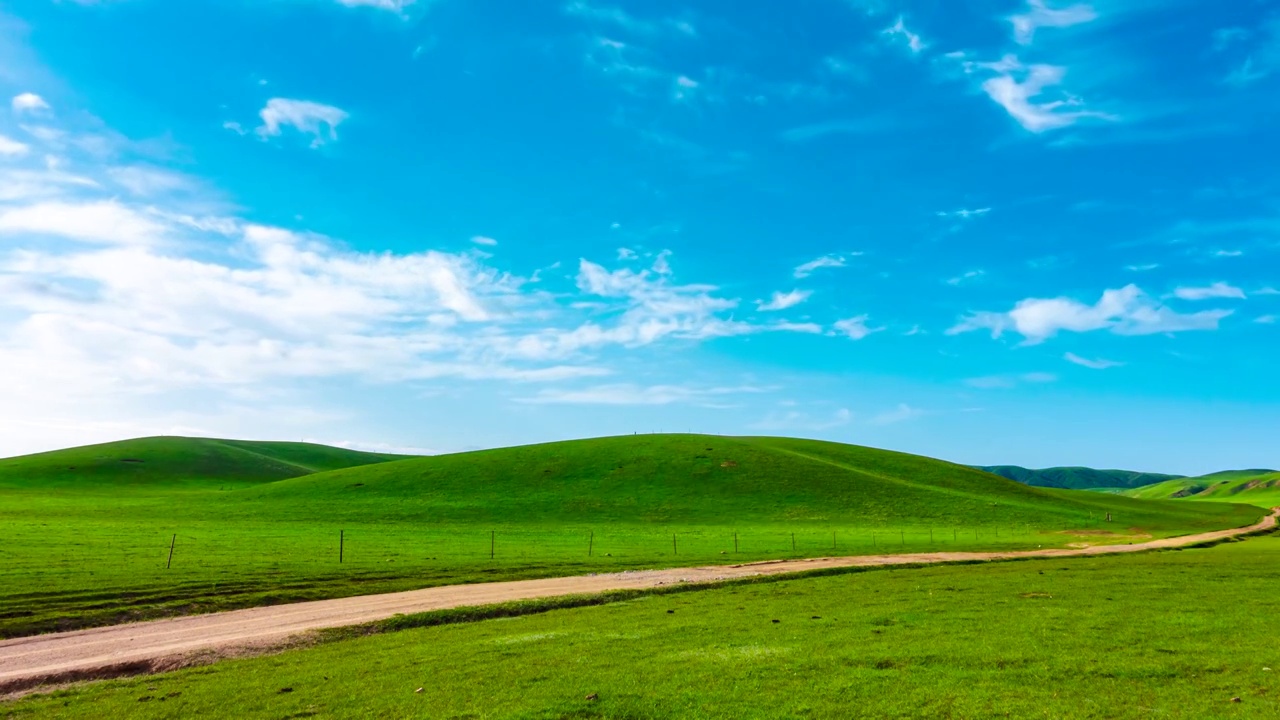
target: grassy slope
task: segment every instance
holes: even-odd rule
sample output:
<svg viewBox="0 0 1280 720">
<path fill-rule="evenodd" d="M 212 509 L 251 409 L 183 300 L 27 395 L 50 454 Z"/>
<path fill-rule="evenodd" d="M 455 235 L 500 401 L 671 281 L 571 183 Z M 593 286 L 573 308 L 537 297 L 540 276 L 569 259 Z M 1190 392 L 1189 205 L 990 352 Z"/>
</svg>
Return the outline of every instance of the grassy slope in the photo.
<svg viewBox="0 0 1280 720">
<path fill-rule="evenodd" d="M 876 571 L 656 596 L 523 617 L 409 630 L 156 676 L 84 685 L 0 706 L 0 714 L 16 719 L 97 717 L 129 718 L 218 717 L 234 706 L 238 717 L 731 718 L 990 718 L 1280 718 L 1280 653 L 1274 640 L 1280 600 L 1273 587 L 1280 539 L 1268 537 L 1203 549 L 1129 556 Z"/>
<path fill-rule="evenodd" d="M 270 482 L 312 473 L 396 460 L 403 457 L 361 452 L 305 443 L 258 442 L 176 437 L 152 437 L 75 448 L 0 460 L 0 488 L 62 488 L 86 491 L 141 484 L 167 487 Z"/>
<path fill-rule="evenodd" d="M 1135 488 L 1173 479 L 1179 476 L 1171 475 L 1120 470 L 1104 470 L 1082 467 L 1060 467 L 1041 469 L 1030 469 L 1018 466 L 987 466 L 980 469 L 1026 484 L 1041 487 L 1051 487 L 1069 489 Z"/>
<path fill-rule="evenodd" d="M 28 481 L 0 489 L 0 523 L 6 528 L 6 552 L 0 554 L 0 637 L 160 615 L 466 582 L 652 567 L 818 555 L 949 549 L 1009 549 L 1066 544 L 1088 539 L 1064 531 L 1119 534 L 1119 542 L 1138 534 L 1169 535 L 1252 523 L 1261 513 L 1255 508 L 1225 504 L 1149 502 L 1116 496 L 1028 487 L 972 469 L 916 456 L 822 442 L 783 439 L 644 435 L 563 443 L 388 462 L 257 484 L 142 482 L 121 483 Z M 156 470 L 166 466 L 156 460 L 141 465 Z"/>
<path fill-rule="evenodd" d="M 242 502 L 285 506 L 309 516 L 353 521 L 376 514 L 387 520 L 445 523 L 612 525 L 643 524 L 663 526 L 735 524 L 897 526 L 1020 524 L 1082 526 L 1108 512 L 1126 514 L 1126 522 L 1152 529 L 1196 520 L 1196 513 L 1184 514 L 1179 505 L 1149 505 L 1106 495 L 1068 493 L 1016 483 L 974 469 L 924 457 L 869 448 L 811 440 L 663 435 L 647 435 L 564 442 L 424 458 L 302 477 L 249 490 L 236 496 Z"/>
<path fill-rule="evenodd" d="M 1267 508 L 1280 505 L 1280 473 L 1267 470 L 1240 470 L 1221 472 L 1199 477 L 1176 479 L 1141 488 L 1126 491 L 1124 495 L 1141 499 L 1182 499 L 1242 503 L 1247 503 Z"/>
</svg>

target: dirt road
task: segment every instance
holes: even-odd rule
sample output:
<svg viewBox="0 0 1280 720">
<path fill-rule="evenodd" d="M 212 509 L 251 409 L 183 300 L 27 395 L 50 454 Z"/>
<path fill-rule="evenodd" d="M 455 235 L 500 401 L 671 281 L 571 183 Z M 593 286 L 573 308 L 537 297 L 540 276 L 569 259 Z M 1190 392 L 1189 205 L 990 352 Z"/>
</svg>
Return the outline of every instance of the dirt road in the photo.
<svg viewBox="0 0 1280 720">
<path fill-rule="evenodd" d="M 1253 526 L 1125 545 L 1103 545 L 1081 548 L 989 553 L 951 552 L 824 558 L 727 566 L 641 571 L 547 579 L 436 587 L 422 590 L 239 610 L 0 641 L 0 695 L 48 683 L 157 671 L 278 646 L 306 631 L 360 624 L 404 614 L 513 601 L 629 589 L 646 589 L 679 583 L 706 583 L 754 576 L 775 575 L 834 568 L 1104 555 L 1188 546 L 1265 530 L 1276 526 L 1280 508 Z"/>
</svg>

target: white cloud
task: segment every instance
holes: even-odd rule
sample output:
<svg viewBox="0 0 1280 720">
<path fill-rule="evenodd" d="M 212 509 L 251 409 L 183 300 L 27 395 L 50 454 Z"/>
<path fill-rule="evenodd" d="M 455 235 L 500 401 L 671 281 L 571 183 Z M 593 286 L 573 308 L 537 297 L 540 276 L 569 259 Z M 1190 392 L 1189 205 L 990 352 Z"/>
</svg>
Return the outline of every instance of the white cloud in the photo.
<svg viewBox="0 0 1280 720">
<path fill-rule="evenodd" d="M 504 351 L 510 356 L 539 360 L 565 357 L 609 345 L 619 345 L 630 348 L 642 347 L 668 338 L 690 341 L 772 332 L 818 333 L 822 328 L 810 323 L 780 323 L 758 324 L 725 318 L 721 315 L 738 307 L 739 300 L 719 297 L 717 286 L 701 284 L 680 285 L 673 282 L 668 251 L 658 254 L 652 266 L 638 271 L 628 268 L 611 271 L 586 259 L 580 260 L 577 286 L 583 294 L 600 298 L 606 307 L 592 302 L 592 310 L 615 317 L 615 322 L 608 326 L 589 321 L 570 330 L 551 329 L 530 333 L 511 343 Z"/>
<path fill-rule="evenodd" d="M 1105 291 L 1097 303 L 1091 306 L 1066 297 L 1046 299 L 1030 298 L 1018 302 L 1013 310 L 1004 313 L 984 312 L 972 314 L 947 331 L 948 336 L 983 329 L 990 330 L 993 337 L 999 337 L 1008 329 L 1023 335 L 1026 344 L 1040 343 L 1061 331 L 1082 332 L 1105 330 L 1121 335 L 1139 335 L 1200 330 L 1216 330 L 1221 320 L 1230 315 L 1231 311 L 1216 310 L 1187 314 L 1180 314 L 1160 304 L 1133 284 L 1123 288 Z"/>
<path fill-rule="evenodd" d="M 471 242 L 478 245 L 491 247 L 498 245 L 498 240 L 485 236 L 480 236 L 478 235 L 471 238 Z"/>
<path fill-rule="evenodd" d="M 417 3 L 417 0 L 336 0 L 339 4 L 349 7 L 368 7 L 396 12 L 402 12 L 407 8 Z"/>
<path fill-rule="evenodd" d="M 137 196 L 146 197 L 193 189 L 194 183 L 190 178 L 175 172 L 145 165 L 136 165 L 111 168 L 106 172 L 112 181 Z"/>
<path fill-rule="evenodd" d="M 1097 14 L 1091 6 L 1083 4 L 1077 4 L 1058 9 L 1048 7 L 1043 0 L 1028 0 L 1028 10 L 1024 13 L 1011 16 L 1009 20 L 1013 27 L 1015 41 L 1022 45 L 1030 45 L 1038 28 L 1062 28 L 1089 22 L 1097 18 Z"/>
<path fill-rule="evenodd" d="M 969 378 L 963 381 L 967 386 L 979 389 L 1011 389 L 1022 384 L 1045 384 L 1057 382 L 1058 377 L 1052 373 L 1036 372 L 1030 372 L 1017 375 L 1000 375 Z"/>
<path fill-rule="evenodd" d="M 1162 266 L 1157 263 L 1149 263 L 1151 264 L 1129 265 L 1124 269 L 1133 272 L 1146 272 L 1157 269 Z"/>
<path fill-rule="evenodd" d="M 1228 299 L 1246 299 L 1245 293 L 1239 288 L 1230 285 L 1224 282 L 1217 282 L 1205 287 L 1177 287 L 1173 294 L 1180 299 L 1192 301 L 1221 298 Z"/>
<path fill-rule="evenodd" d="M 918 54 L 925 50 L 927 45 L 918 34 L 913 32 L 905 26 L 905 20 L 903 16 L 899 16 L 893 25 L 883 30 L 881 34 L 892 39 L 897 39 L 905 43 L 912 53 Z"/>
<path fill-rule="evenodd" d="M 898 405 L 895 409 L 881 413 L 871 418 L 870 423 L 874 425 L 878 425 L 882 426 L 896 424 L 917 418 L 928 414 L 927 411 L 912 407 L 904 403 Z"/>
<path fill-rule="evenodd" d="M 971 270 L 973 271 L 968 271 L 959 276 L 948 279 L 946 283 L 953 286 L 958 286 L 967 282 L 968 281 L 976 279 L 985 275 L 985 270 Z"/>
<path fill-rule="evenodd" d="M 1237 86 L 1248 86 L 1268 78 L 1280 71 L 1280 13 L 1262 23 L 1251 37 L 1241 37 L 1240 40 L 1254 40 L 1246 57 L 1225 79 L 1226 83 Z"/>
<path fill-rule="evenodd" d="M 564 10 L 566 14 L 584 19 L 589 22 L 611 25 L 632 35 L 645 36 L 668 35 L 682 37 L 697 37 L 697 31 L 693 24 L 687 20 L 672 18 L 664 18 L 657 20 L 651 20 L 638 18 L 617 7 L 591 4 L 582 0 L 574 0 L 565 5 Z"/>
<path fill-rule="evenodd" d="M 1268 296 L 1280 295 L 1280 289 L 1268 286 L 1254 291 L 1253 295 Z"/>
<path fill-rule="evenodd" d="M 874 333 L 882 331 L 885 328 L 872 328 L 868 327 L 869 315 L 861 315 L 837 321 L 833 325 L 833 330 L 834 334 L 842 335 L 853 340 L 860 340 Z"/>
<path fill-rule="evenodd" d="M 802 264 L 796 267 L 793 274 L 795 278 L 800 279 L 806 278 L 813 274 L 817 270 L 825 268 L 841 268 L 846 266 L 847 257 L 860 255 L 863 253 L 851 253 L 844 255 L 835 255 L 837 254 L 823 256 Z"/>
<path fill-rule="evenodd" d="M 937 212 L 937 216 L 945 218 L 957 217 L 963 220 L 968 220 L 981 217 L 989 213 L 992 208 L 986 207 L 987 208 L 963 209 L 952 211 L 941 211 Z"/>
<path fill-rule="evenodd" d="M 754 423 L 750 427 L 757 430 L 778 431 L 791 431 L 800 430 L 815 431 L 826 430 L 847 425 L 855 418 L 853 412 L 846 408 L 841 408 L 829 414 L 817 415 L 796 410 L 770 412 L 766 417 Z"/>
<path fill-rule="evenodd" d="M 633 250 L 626 247 L 617 249 L 617 260 L 624 261 L 631 260 L 637 258 L 637 253 Z"/>
<path fill-rule="evenodd" d="M 1079 98 L 1063 92 L 1047 93 L 1048 89 L 1062 85 L 1067 68 L 1044 64 L 1023 65 L 1015 56 L 1007 55 L 1000 61 L 993 63 L 978 63 L 971 67 L 995 71 L 998 75 L 984 81 L 981 87 L 986 94 L 1027 130 L 1036 133 L 1070 126 L 1084 119 L 1114 120 L 1116 118 L 1105 113 L 1083 109 L 1083 101 Z"/>
<path fill-rule="evenodd" d="M 591 405 L 642 406 L 685 404 L 715 407 L 722 407 L 740 397 L 768 392 L 772 389 L 751 386 L 702 388 L 680 385 L 663 385 L 645 386 L 626 383 L 595 386 L 581 389 L 544 389 L 531 396 L 515 399 L 522 404 L 568 404 Z"/>
<path fill-rule="evenodd" d="M 222 124 L 223 128 L 242 136 L 246 135 L 248 132 L 239 122 L 233 121 L 227 121 Z"/>
<path fill-rule="evenodd" d="M 1123 366 L 1125 363 L 1103 359 L 1088 359 L 1067 351 L 1064 356 L 1064 359 L 1072 363 L 1088 368 L 1098 370 L 1103 370 Z"/>
<path fill-rule="evenodd" d="M 84 203 L 72 203 L 56 201 L 43 202 L 31 205 L 0 210 L 0 235 L 12 236 L 17 235 L 55 236 L 81 242 L 120 245 L 148 245 L 160 242 L 166 231 L 165 224 L 134 209 L 125 206 L 113 200 Z"/>
<path fill-rule="evenodd" d="M 298 131 L 313 137 L 311 147 L 318 147 L 328 141 L 337 140 L 337 127 L 350 116 L 339 108 L 310 101 L 281 98 L 271 98 L 259 114 L 264 124 L 256 130 L 261 137 L 280 136 L 283 126 L 292 126 Z"/>
<path fill-rule="evenodd" d="M 761 311 L 778 311 L 787 309 L 803 303 L 812 295 L 811 291 L 797 290 L 784 293 L 778 291 L 774 292 L 768 301 L 757 301 L 757 309 Z"/>
<path fill-rule="evenodd" d="M 0 134 L 0 156 L 6 156 L 11 157 L 23 155 L 29 152 L 30 146 Z"/>
<path fill-rule="evenodd" d="M 1262 324 L 1276 324 L 1278 319 L 1276 315 L 1265 315 L 1259 317 L 1254 320 L 1255 323 Z"/>
<path fill-rule="evenodd" d="M 1244 255 L 1244 252 L 1239 250 L 1230 250 L 1220 249 L 1213 252 L 1213 256 L 1225 258 L 1230 257 L 1239 257 Z"/>
<path fill-rule="evenodd" d="M 11 104 L 12 110 L 16 113 L 32 113 L 51 110 L 50 106 L 41 96 L 28 92 L 26 92 L 13 97 Z"/>
<path fill-rule="evenodd" d="M 833 135 L 864 135 L 883 132 L 893 129 L 898 126 L 886 117 L 870 117 L 854 120 L 840 120 L 803 125 L 787 129 L 779 135 L 782 140 L 792 143 L 802 143 Z"/>
</svg>

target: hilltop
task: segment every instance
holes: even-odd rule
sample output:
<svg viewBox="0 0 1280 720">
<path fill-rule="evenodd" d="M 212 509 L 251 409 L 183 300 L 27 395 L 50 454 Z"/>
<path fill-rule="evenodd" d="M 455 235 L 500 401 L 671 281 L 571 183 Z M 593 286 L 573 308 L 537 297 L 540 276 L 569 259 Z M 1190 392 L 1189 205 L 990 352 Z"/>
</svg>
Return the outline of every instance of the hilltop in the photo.
<svg viewBox="0 0 1280 720">
<path fill-rule="evenodd" d="M 1030 486 L 964 466 L 921 456 L 830 442 L 784 438 L 681 435 L 642 435 L 570 441 L 420 458 L 322 473 L 265 485 L 238 495 L 239 501 L 288 506 L 311 516 L 355 519 L 374 515 L 405 520 L 430 517 L 433 522 L 628 524 L 842 523 L 859 525 L 998 522 L 1069 525 L 1117 511 L 1158 522 L 1165 513 L 1180 513 L 1176 505 L 1157 506 L 1100 494 L 1064 494 L 1058 490 Z"/>
<path fill-rule="evenodd" d="M 405 456 L 369 453 L 309 443 L 243 441 L 179 437 L 150 437 L 80 447 L 0 460 L 0 486 L 40 488 L 50 487 L 90 489 L 126 485 L 144 485 L 156 488 L 176 485 L 229 484 L 249 484 L 271 482 L 315 473 L 401 459 Z"/>
<path fill-rule="evenodd" d="M 1120 470 L 1103 470 L 1085 467 L 1057 467 L 1041 469 L 1031 469 L 1019 466 L 1002 465 L 998 466 L 981 466 L 979 469 L 1022 483 L 1034 486 L 1081 490 L 1101 488 L 1117 488 L 1124 489 L 1140 487 L 1179 478 L 1182 476 L 1165 474 Z"/>
<path fill-rule="evenodd" d="M 1180 478 L 1126 491 L 1123 495 L 1143 499 L 1181 499 L 1241 503 L 1247 503 L 1267 508 L 1280 505 L 1280 472 L 1262 469 L 1225 471 L 1197 477 Z"/>
</svg>

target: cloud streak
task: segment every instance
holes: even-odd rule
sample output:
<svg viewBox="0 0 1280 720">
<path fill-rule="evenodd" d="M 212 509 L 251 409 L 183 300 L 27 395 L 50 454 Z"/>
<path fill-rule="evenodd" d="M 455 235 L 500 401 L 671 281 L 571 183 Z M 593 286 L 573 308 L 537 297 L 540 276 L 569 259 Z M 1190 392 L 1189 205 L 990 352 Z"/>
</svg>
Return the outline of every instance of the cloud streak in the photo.
<svg viewBox="0 0 1280 720">
<path fill-rule="evenodd" d="M 1025 344 L 1039 344 L 1063 331 L 1079 333 L 1104 330 L 1120 335 L 1137 335 L 1216 330 L 1221 320 L 1231 315 L 1232 311 L 1212 310 L 1183 315 L 1163 305 L 1144 293 L 1134 284 L 1118 289 L 1105 291 L 1097 303 L 1089 305 L 1070 298 L 1030 298 L 1020 301 L 1009 312 L 983 312 L 971 314 L 949 329 L 946 334 L 953 335 L 988 329 L 994 339 L 1009 331 L 1023 335 Z"/>
</svg>

